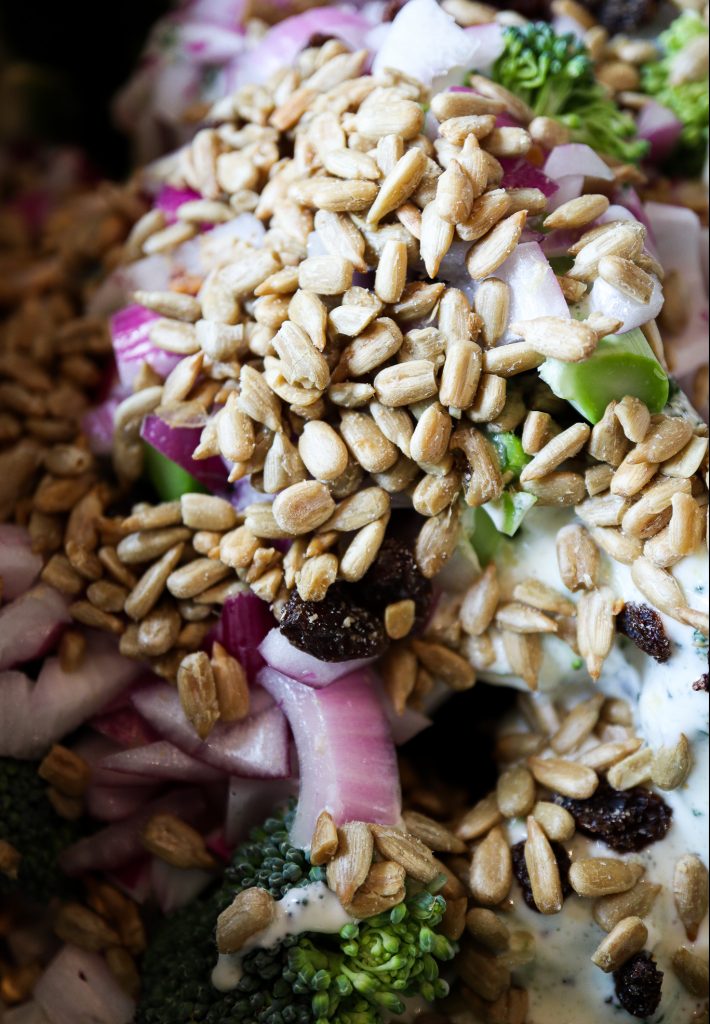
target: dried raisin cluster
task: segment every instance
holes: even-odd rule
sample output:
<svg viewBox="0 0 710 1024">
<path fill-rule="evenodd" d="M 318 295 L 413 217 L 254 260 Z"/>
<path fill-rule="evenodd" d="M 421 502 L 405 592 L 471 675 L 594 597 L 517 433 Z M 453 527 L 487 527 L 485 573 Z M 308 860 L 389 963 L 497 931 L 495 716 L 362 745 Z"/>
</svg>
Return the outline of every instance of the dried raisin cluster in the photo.
<svg viewBox="0 0 710 1024">
<path fill-rule="evenodd" d="M 614 850 L 620 852 L 638 852 L 647 846 L 664 838 L 672 823 L 672 811 L 660 796 L 640 786 L 623 791 L 616 790 L 603 780 L 594 795 L 587 800 L 577 800 L 555 794 L 555 802 L 567 809 L 574 817 L 578 830 L 584 834 L 603 841 Z"/>
<path fill-rule="evenodd" d="M 354 585 L 342 584 L 330 587 L 323 601 L 304 601 L 295 590 L 287 602 L 280 621 L 280 630 L 295 647 L 323 661 L 334 662 L 383 655 L 388 645 L 383 620 L 384 611 L 389 604 L 410 598 L 416 605 L 415 631 L 423 626 L 429 613 L 432 591 L 431 584 L 418 569 L 411 551 L 404 543 L 394 538 L 386 538 L 377 557 L 363 579 Z"/>
<path fill-rule="evenodd" d="M 332 586 L 322 601 L 304 601 L 295 589 L 286 604 L 280 622 L 280 629 L 293 646 L 323 661 L 330 662 L 346 661 L 359 658 L 380 656 L 387 649 L 387 639 L 382 620 L 368 610 L 355 604 L 346 587 Z"/>
<path fill-rule="evenodd" d="M 521 841 L 512 847 L 512 856 L 514 873 L 522 889 L 525 903 L 532 910 L 539 912 L 533 897 L 529 874 L 525 858 L 525 841 Z M 570 858 L 563 846 L 553 840 L 550 844 L 556 859 L 562 884 L 563 900 L 572 894 L 572 889 L 569 879 L 569 872 L 571 864 Z"/>
<path fill-rule="evenodd" d="M 617 629 L 633 641 L 637 647 L 660 663 L 667 662 L 671 655 L 671 647 L 660 616 L 655 610 L 648 605 L 628 602 L 624 607 L 617 619 Z"/>
<path fill-rule="evenodd" d="M 631 958 L 614 974 L 616 993 L 620 1003 L 624 1010 L 635 1017 L 643 1019 L 650 1017 L 657 1009 L 661 1000 L 663 973 L 658 969 L 654 960 L 648 952 L 642 952 Z"/>
<path fill-rule="evenodd" d="M 416 608 L 415 630 L 423 627 L 430 610 L 432 591 L 431 582 L 423 576 L 416 563 L 412 552 L 402 541 L 392 537 L 386 537 L 373 564 L 363 578 L 355 587 L 355 600 L 375 613 L 382 615 L 389 604 L 405 600 L 414 600 Z"/>
</svg>

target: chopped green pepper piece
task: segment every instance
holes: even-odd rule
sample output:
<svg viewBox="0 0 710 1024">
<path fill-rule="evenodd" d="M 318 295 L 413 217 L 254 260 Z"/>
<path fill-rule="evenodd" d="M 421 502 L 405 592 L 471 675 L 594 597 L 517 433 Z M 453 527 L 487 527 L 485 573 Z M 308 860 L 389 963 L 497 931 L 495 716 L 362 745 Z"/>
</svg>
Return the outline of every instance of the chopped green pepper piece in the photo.
<svg viewBox="0 0 710 1024">
<path fill-rule="evenodd" d="M 144 467 L 145 475 L 153 486 L 160 499 L 164 501 L 173 501 L 179 498 L 182 494 L 193 492 L 207 493 L 206 488 L 201 484 L 186 470 L 148 444 L 144 444 Z"/>
<path fill-rule="evenodd" d="M 653 414 L 660 412 L 667 403 L 669 394 L 669 380 L 639 328 L 625 334 L 609 336 L 601 340 L 597 348 L 589 358 L 577 363 L 568 363 L 548 358 L 539 369 L 540 376 L 557 396 L 568 401 L 590 422 L 598 423 L 610 401 L 619 400 L 628 395 L 641 399 Z"/>
</svg>

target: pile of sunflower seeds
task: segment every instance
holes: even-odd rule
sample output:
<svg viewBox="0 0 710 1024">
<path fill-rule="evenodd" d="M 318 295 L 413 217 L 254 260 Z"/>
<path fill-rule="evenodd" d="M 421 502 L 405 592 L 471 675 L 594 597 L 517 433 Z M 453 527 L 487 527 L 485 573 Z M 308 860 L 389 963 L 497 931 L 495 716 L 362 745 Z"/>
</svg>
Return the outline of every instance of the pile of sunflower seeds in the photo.
<svg viewBox="0 0 710 1024">
<path fill-rule="evenodd" d="M 301 53 L 295 68 L 278 71 L 265 85 L 244 87 L 216 105 L 191 144 L 160 165 L 166 182 L 200 194 L 179 207 L 174 224 L 154 209 L 137 223 L 126 245 L 127 258 L 171 252 L 175 273 L 172 291 L 138 293 L 135 300 L 160 316 L 149 332 L 154 345 L 184 357 L 163 383 L 148 371 L 117 413 L 117 457 L 136 440 L 142 416 L 152 411 L 170 423 L 203 426 L 195 460 L 220 455 L 231 465 L 231 482 L 247 478 L 265 498 L 246 507 L 234 521 L 214 522 L 196 499 L 190 522 L 171 520 L 167 530 L 192 528 L 200 555 L 186 569 L 164 566 L 162 586 L 173 572 L 190 576 L 189 595 L 168 590 L 181 600 L 218 599 L 240 580 L 279 611 L 295 588 L 304 601 L 322 601 L 335 581 L 357 582 L 372 565 L 387 531 L 392 505 L 406 498 L 424 519 L 414 549 L 422 574 L 436 576 L 457 545 L 462 503 L 475 508 L 499 497 L 510 482 L 502 472 L 489 435 L 522 427 L 522 446 L 531 459 L 516 485 L 545 505 L 575 507 L 580 522 L 558 536 L 560 584 L 582 594 L 578 604 L 521 580 L 517 593 L 501 599 L 493 570 L 484 573 L 457 607 L 423 639 L 407 643 L 407 622 L 393 623 L 391 635 L 402 640 L 385 665 L 386 684 L 400 706 L 426 690 L 431 670 L 455 688 L 470 686 L 492 659 L 489 626 L 502 630 L 509 663 L 532 687 L 536 685 L 544 633 L 561 634 L 583 656 L 596 679 L 613 642 L 615 617 L 623 606 L 599 579 L 600 552 L 631 566 L 635 582 L 654 606 L 695 628 L 708 629 L 704 617 L 689 607 L 669 568 L 697 546 L 706 517 L 707 430 L 682 414 L 653 416 L 636 398 L 611 403 L 599 424 L 557 422 L 566 409 L 531 373 L 549 354 L 570 362 L 584 360 L 619 323 L 595 313 L 583 322 L 547 316 L 509 325 L 510 290 L 494 273 L 518 245 L 528 217 L 542 217 L 546 228 L 578 230 L 572 269 L 559 280 L 569 304 L 578 303 L 598 275 L 638 301 L 647 300 L 662 270 L 645 248 L 645 228 L 638 222 L 615 222 L 587 229 L 609 206 L 606 195 L 589 193 L 545 216 L 546 198 L 539 190 L 502 188 L 502 157 L 532 155 L 552 130 L 513 96 L 481 76 L 472 76 L 476 92 L 430 95 L 422 85 L 395 72 L 363 76 L 364 57 L 333 40 Z M 225 243 L 196 238 L 199 224 L 225 224 L 247 211 L 267 228 L 259 246 L 232 236 Z M 435 279 L 454 242 L 477 288 L 473 308 L 464 292 Z M 185 243 L 202 245 L 204 274 L 181 271 Z M 664 360 L 659 330 L 653 321 L 643 329 L 654 351 Z M 438 122 L 437 138 L 424 133 L 424 103 Z M 496 128 L 499 113 L 511 114 L 525 128 Z M 522 340 L 498 345 L 508 327 Z M 312 255 L 314 231 L 324 252 Z M 135 515 L 122 528 L 136 529 Z"/>
</svg>

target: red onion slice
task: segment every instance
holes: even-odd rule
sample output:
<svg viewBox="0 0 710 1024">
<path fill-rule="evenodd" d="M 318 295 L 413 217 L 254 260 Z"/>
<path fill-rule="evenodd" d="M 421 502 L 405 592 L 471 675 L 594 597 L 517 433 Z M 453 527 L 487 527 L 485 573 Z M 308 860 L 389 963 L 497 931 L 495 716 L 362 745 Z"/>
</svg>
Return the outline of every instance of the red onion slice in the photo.
<svg viewBox="0 0 710 1024">
<path fill-rule="evenodd" d="M 361 670 L 374 661 L 373 657 L 340 662 L 324 662 L 307 653 L 300 650 L 293 646 L 278 628 L 273 628 L 268 634 L 259 647 L 259 651 L 265 662 L 273 669 L 314 688 L 326 687 L 344 676 Z"/>
<path fill-rule="evenodd" d="M 166 741 L 157 741 L 147 745 L 124 750 L 108 756 L 101 763 L 102 768 L 129 775 L 137 775 L 162 781 L 185 782 L 198 784 L 219 781 L 223 776 L 221 772 L 185 753 L 173 744 Z"/>
<path fill-rule="evenodd" d="M 201 198 L 200 194 L 189 188 L 179 188 L 165 183 L 160 189 L 155 199 L 154 207 L 162 212 L 165 216 L 168 223 L 174 223 L 177 219 L 177 212 L 180 206 L 187 202 L 197 200 Z"/>
<path fill-rule="evenodd" d="M 367 672 L 354 673 L 321 690 L 312 689 L 268 667 L 260 673 L 259 682 L 273 696 L 288 718 L 297 747 L 301 783 L 298 807 L 292 831 L 292 840 L 297 847 L 308 848 L 317 816 L 326 808 L 339 824 L 352 819 L 384 824 L 396 823 L 400 816 L 399 774 L 389 724 L 373 684 L 373 677 Z"/>
<path fill-rule="evenodd" d="M 219 622 L 214 632 L 214 639 L 225 647 L 227 651 L 239 660 L 246 672 L 250 683 L 254 682 L 258 673 L 265 663 L 258 648 L 274 624 L 274 618 L 267 603 L 250 592 L 246 591 L 228 598 L 224 603 Z"/>
<path fill-rule="evenodd" d="M 135 1010 L 135 1003 L 119 985 L 102 957 L 66 944 L 51 962 L 38 981 L 34 990 L 34 998 L 46 1015 L 51 1024 L 131 1024 Z"/>
<path fill-rule="evenodd" d="M 185 715 L 175 688 L 161 682 L 137 691 L 132 698 L 135 706 L 143 717 L 160 732 L 162 736 L 190 755 L 231 775 L 259 778 L 287 778 L 290 773 L 288 750 L 288 728 L 283 714 L 275 707 L 265 707 L 268 696 L 258 689 L 252 691 L 252 707 L 250 716 L 242 721 L 231 724 L 218 723 L 204 742 L 200 740 Z"/>
<path fill-rule="evenodd" d="M 652 296 L 647 303 L 641 303 L 626 295 L 601 278 L 596 278 L 589 297 L 589 310 L 613 317 L 623 324 L 618 333 L 625 333 L 643 325 L 658 316 L 663 305 L 663 291 L 659 280 L 653 275 L 654 285 Z"/>
<path fill-rule="evenodd" d="M 0 578 L 2 582 L 2 593 L 0 601 L 11 601 L 25 593 L 35 581 L 42 567 L 42 558 L 32 550 L 29 534 L 23 527 L 7 524 L 0 524 Z"/>
<path fill-rule="evenodd" d="M 119 652 L 114 638 L 87 630 L 87 648 L 81 666 L 73 672 L 64 672 L 57 657 L 45 661 L 32 694 L 32 702 L 35 734 L 43 746 L 49 746 L 82 724 L 132 683 L 142 670 L 140 664 L 123 657 Z"/>
<path fill-rule="evenodd" d="M 150 869 L 151 888 L 161 910 L 165 914 L 169 914 L 191 902 L 210 884 L 214 877 L 214 873 L 201 869 L 191 869 L 177 868 L 158 858 L 153 857 L 151 862 Z"/>
<path fill-rule="evenodd" d="M 683 329 L 675 335 L 665 339 L 672 356 L 674 373 L 680 378 L 693 373 L 707 362 L 708 354 L 708 300 L 703 267 L 703 259 L 698 255 L 707 247 L 698 216 L 687 208 L 665 204 L 648 202 L 645 208 L 653 230 L 660 260 L 666 272 L 676 271 L 687 300 L 688 319 Z"/>
<path fill-rule="evenodd" d="M 225 826 L 225 840 L 234 847 L 246 838 L 251 827 L 260 823 L 280 803 L 297 794 L 298 788 L 297 780 L 254 780 L 233 777 L 230 781 Z"/>
<path fill-rule="evenodd" d="M 555 147 L 550 153 L 544 166 L 543 171 L 545 175 L 557 181 L 571 175 L 581 175 L 582 177 L 599 179 L 612 182 L 614 178 L 613 172 L 593 149 L 585 144 L 577 143 L 570 143 Z"/>
<path fill-rule="evenodd" d="M 110 871 L 118 869 L 143 856 L 145 852 L 141 837 L 142 830 L 153 815 L 159 813 L 172 813 L 192 825 L 203 820 L 206 810 L 205 797 L 196 789 L 179 789 L 145 805 L 133 815 L 80 840 L 63 851 L 60 856 L 60 865 L 67 874 L 74 876 L 90 871 Z"/>
<path fill-rule="evenodd" d="M 107 456 L 111 454 L 113 446 L 114 423 L 115 413 L 121 399 L 117 396 L 111 396 L 99 405 L 88 411 L 82 418 L 82 429 L 88 440 L 90 449 L 94 455 Z"/>
<path fill-rule="evenodd" d="M 187 471 L 212 492 L 223 492 L 227 486 L 228 473 L 222 460 L 216 456 L 201 460 L 192 459 L 192 454 L 199 443 L 201 432 L 201 427 L 178 427 L 167 423 L 156 415 L 148 415 L 143 421 L 140 434 L 144 440 L 159 452 Z"/>
<path fill-rule="evenodd" d="M 387 68 L 394 68 L 416 78 L 434 91 L 463 83 L 466 72 L 474 68 L 479 68 L 490 59 L 494 50 L 492 34 L 466 32 L 433 0 L 410 0 L 399 11 L 388 31 L 384 34 L 379 51 L 373 60 L 373 72 L 377 74 Z M 495 50 L 502 52 L 503 40 L 500 32 Z"/>
<path fill-rule="evenodd" d="M 157 315 L 137 305 L 131 305 L 116 313 L 111 319 L 111 331 L 114 354 L 121 384 L 131 390 L 142 363 L 145 362 L 164 379 L 180 360 L 180 356 L 160 349 L 153 345 L 149 336 L 151 324 L 158 319 Z"/>
<path fill-rule="evenodd" d="M 157 785 L 150 786 L 140 785 L 126 785 L 117 787 L 91 784 L 88 788 L 85 795 L 85 804 L 88 814 L 99 821 L 108 822 L 115 822 L 124 820 L 134 814 L 150 800 L 154 797 L 158 789 Z M 130 782 L 130 777 L 126 776 L 126 780 Z"/>
<path fill-rule="evenodd" d="M 112 710 L 106 711 L 93 717 L 89 723 L 95 731 L 113 741 L 123 748 L 142 747 L 153 742 L 159 738 L 157 732 L 143 720 L 130 703 Z"/>
<path fill-rule="evenodd" d="M 683 130 L 683 124 L 670 109 L 653 100 L 648 100 L 641 109 L 637 119 L 637 133 L 639 138 L 647 140 L 650 144 L 649 158 L 654 161 L 660 161 L 668 157 L 676 145 Z"/>
<path fill-rule="evenodd" d="M 509 323 L 528 320 L 543 316 L 554 316 L 566 319 L 570 319 L 570 312 L 558 281 L 540 245 L 536 242 L 526 242 L 518 245 L 511 255 L 498 269 L 494 276 L 506 282 L 510 288 L 510 302 Z M 520 339 L 507 328 L 501 340 L 503 344 Z"/>
<path fill-rule="evenodd" d="M 39 584 L 0 610 L 0 671 L 40 657 L 51 649 L 65 625 L 70 621 L 66 598 L 57 591 L 44 584 Z"/>
<path fill-rule="evenodd" d="M 32 719 L 31 706 L 32 684 L 30 680 L 24 673 L 17 671 L 0 672 L 0 757 L 30 758 L 39 754 L 44 749 L 43 745 L 38 746 L 32 730 Z"/>
</svg>

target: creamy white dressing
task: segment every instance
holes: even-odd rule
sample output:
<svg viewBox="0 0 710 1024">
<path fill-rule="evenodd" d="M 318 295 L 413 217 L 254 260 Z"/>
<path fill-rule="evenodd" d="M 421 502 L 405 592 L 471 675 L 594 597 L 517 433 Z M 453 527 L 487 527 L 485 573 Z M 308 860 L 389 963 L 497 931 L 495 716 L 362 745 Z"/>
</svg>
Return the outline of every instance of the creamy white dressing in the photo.
<svg viewBox="0 0 710 1024">
<path fill-rule="evenodd" d="M 252 936 L 237 954 L 220 954 L 212 975 L 212 983 L 219 991 L 226 992 L 235 988 L 242 976 L 241 962 L 248 953 L 256 948 L 271 949 L 283 942 L 286 937 L 308 932 L 319 933 L 337 933 L 353 919 L 344 909 L 337 897 L 323 882 L 315 882 L 304 886 L 293 888 L 276 903 L 276 915 L 273 922 L 267 928 Z"/>
<path fill-rule="evenodd" d="M 665 839 L 628 858 L 645 864 L 647 879 L 664 886 L 646 922 L 650 932 L 647 946 L 664 972 L 662 1003 L 650 1024 L 688 1024 L 701 1003 L 685 991 L 672 972 L 671 957 L 680 945 L 689 945 L 673 901 L 672 882 L 676 860 L 691 851 L 708 863 L 708 696 L 692 690 L 692 683 L 707 670 L 707 648 L 698 645 L 692 629 L 662 614 L 663 623 L 673 648 L 670 660 L 661 666 L 623 637 L 618 637 L 597 684 L 593 683 L 571 649 L 554 637 L 545 637 L 540 689 L 570 705 L 599 690 L 629 700 L 634 710 L 638 732 L 652 748 L 676 742 L 681 731 L 691 740 L 694 764 L 685 786 L 662 797 L 673 810 L 673 824 Z M 507 923 L 512 930 L 527 930 L 538 938 L 535 962 L 516 972 L 516 978 L 530 990 L 529 1024 L 596 1024 L 600 1021 L 630 1021 L 628 1014 L 613 1006 L 614 981 L 589 960 L 604 934 L 592 919 L 590 902 L 571 896 L 560 914 L 545 918 L 526 907 L 516 885 Z M 532 509 L 518 539 L 504 549 L 497 561 L 504 598 L 510 596 L 515 582 L 531 576 L 564 592 L 558 572 L 555 545 L 557 531 L 574 517 L 568 510 Z M 707 561 L 700 550 L 672 569 L 692 607 L 706 611 L 708 604 Z M 648 603 L 632 582 L 629 568 L 603 556 L 603 579 L 623 600 Z M 525 684 L 511 675 L 499 638 L 494 638 L 496 663 L 481 675 L 491 682 L 527 690 Z M 572 857 L 617 856 L 604 845 L 578 836 L 566 847 Z M 702 957 L 708 954 L 708 923 L 707 918 L 693 947 Z M 516 821 L 508 824 L 512 843 L 525 837 L 524 822 Z"/>
</svg>

